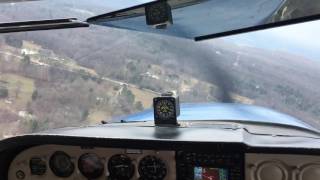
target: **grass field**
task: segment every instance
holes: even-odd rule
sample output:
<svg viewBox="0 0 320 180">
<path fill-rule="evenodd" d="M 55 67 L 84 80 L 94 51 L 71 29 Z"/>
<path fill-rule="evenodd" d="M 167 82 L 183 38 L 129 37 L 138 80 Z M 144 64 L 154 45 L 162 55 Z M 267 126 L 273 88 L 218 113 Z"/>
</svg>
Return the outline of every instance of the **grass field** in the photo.
<svg viewBox="0 0 320 180">
<path fill-rule="evenodd" d="M 9 91 L 9 97 L 5 99 L 0 100 L 0 109 L 3 109 L 15 114 L 18 114 L 20 110 L 21 111 L 25 110 L 27 103 L 31 101 L 31 97 L 35 87 L 34 86 L 34 82 L 32 79 L 26 78 L 22 76 L 11 74 L 0 74 L 0 79 L 1 85 L 7 87 Z M 14 122 L 1 123 L 0 126 L 0 138 L 6 138 L 12 136 L 17 130 L 18 125 L 18 121 Z M 19 89 L 18 91 L 16 90 Z M 18 96 L 15 95 L 17 94 Z"/>
<path fill-rule="evenodd" d="M 143 104 L 144 108 L 148 108 L 152 107 L 153 98 L 157 95 L 144 91 L 137 88 L 131 87 L 127 88 L 132 91 L 132 92 L 135 96 L 135 102 L 141 101 L 140 102 Z M 90 124 L 95 124 L 99 123 L 103 120 L 107 120 L 112 118 L 110 114 L 106 111 L 100 110 L 94 108 L 90 110 L 90 113 L 88 117 L 88 120 Z"/>
<path fill-rule="evenodd" d="M 142 102 L 144 108 L 148 108 L 152 107 L 153 99 L 155 96 L 159 96 L 157 94 L 153 94 L 153 93 L 142 90 L 137 88 L 131 87 L 129 88 L 128 89 L 132 91 L 132 92 L 135 96 L 135 98 L 136 102 L 141 101 L 141 104 Z"/>
<path fill-rule="evenodd" d="M 31 101 L 31 97 L 35 87 L 34 86 L 34 80 L 32 79 L 17 75 L 13 74 L 0 74 L 0 81 L 5 82 L 6 82 L 5 86 L 7 87 L 9 91 L 9 95 L 8 99 L 13 102 L 12 103 L 12 104 L 5 103 L 5 100 L 0 100 L 0 108 L 8 108 L 8 106 L 15 110 L 22 110 L 26 108 L 27 103 Z"/>
<path fill-rule="evenodd" d="M 251 105 L 254 104 L 255 101 L 254 100 L 247 97 L 242 96 L 237 94 L 232 93 L 231 96 L 234 101 L 240 103 L 247 104 Z"/>
<path fill-rule="evenodd" d="M 110 115 L 108 112 L 100 110 L 91 110 L 91 111 L 88 117 L 88 122 L 89 120 L 90 124 L 97 124 L 101 123 L 102 120 L 107 120 L 112 117 Z"/>
</svg>

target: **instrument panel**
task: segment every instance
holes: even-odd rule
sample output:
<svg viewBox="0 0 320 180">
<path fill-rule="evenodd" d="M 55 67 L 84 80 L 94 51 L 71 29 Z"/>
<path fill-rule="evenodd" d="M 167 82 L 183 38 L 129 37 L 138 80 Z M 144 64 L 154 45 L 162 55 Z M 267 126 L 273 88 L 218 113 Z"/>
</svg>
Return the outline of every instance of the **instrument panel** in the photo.
<svg viewBox="0 0 320 180">
<path fill-rule="evenodd" d="M 105 180 L 107 176 L 109 179 L 120 180 L 136 179 L 161 180 L 165 180 L 176 179 L 175 151 L 169 151 L 142 150 L 132 149 L 98 148 L 70 146 L 50 145 L 44 145 L 28 149 L 19 154 L 10 165 L 8 176 L 10 180 L 54 180 L 58 179 L 73 180 L 88 180 L 86 179 Z"/>
<path fill-rule="evenodd" d="M 107 179 L 112 180 L 176 180 L 267 180 L 315 180 L 315 177 L 320 177 L 320 157 L 314 155 L 274 154 L 233 152 L 213 152 L 208 149 L 206 152 L 183 151 L 179 150 L 174 151 L 133 149 L 85 147 L 75 146 L 51 145 L 42 145 L 27 149 L 18 154 L 11 163 L 8 174 L 9 180 L 55 180 L 59 179 L 70 180 L 103 180 Z"/>
<path fill-rule="evenodd" d="M 314 180 L 319 179 L 320 175 L 320 156 L 303 155 L 281 154 L 251 154 L 247 153 L 246 156 L 246 179 L 249 180 L 271 180 L 269 179 L 276 180 Z"/>
</svg>

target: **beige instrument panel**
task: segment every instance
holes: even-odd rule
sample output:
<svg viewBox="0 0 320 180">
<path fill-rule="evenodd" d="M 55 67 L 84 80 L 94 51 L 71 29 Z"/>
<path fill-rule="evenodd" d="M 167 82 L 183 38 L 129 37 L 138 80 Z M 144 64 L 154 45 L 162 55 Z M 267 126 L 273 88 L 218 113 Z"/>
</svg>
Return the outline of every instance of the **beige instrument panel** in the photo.
<svg viewBox="0 0 320 180">
<path fill-rule="evenodd" d="M 82 175 L 78 167 L 78 161 L 81 155 L 88 153 L 92 153 L 97 155 L 100 159 L 104 166 L 104 174 L 95 180 L 106 180 L 110 173 L 108 169 L 108 161 L 112 156 L 121 154 L 129 157 L 134 165 L 134 174 L 132 180 L 139 179 L 140 175 L 139 176 L 138 168 L 140 160 L 147 156 L 157 157 L 163 161 L 166 167 L 167 171 L 165 178 L 165 180 L 171 180 L 176 179 L 175 151 L 160 151 L 152 150 L 130 149 L 104 148 L 85 148 L 74 146 L 50 145 L 44 145 L 42 146 L 33 147 L 22 152 L 14 159 L 10 166 L 8 176 L 9 180 L 55 180 L 59 179 L 68 180 L 85 180 L 89 179 Z M 74 170 L 71 176 L 65 178 L 59 177 L 55 175 L 50 167 L 50 163 L 49 163 L 51 156 L 56 152 L 63 152 L 69 155 L 71 160 L 74 165 Z M 30 167 L 30 158 L 39 158 L 46 162 L 46 172 L 42 175 L 32 175 Z"/>
<path fill-rule="evenodd" d="M 320 179 L 320 157 L 316 156 L 306 155 L 288 155 L 280 154 L 282 155 L 276 154 L 246 154 L 245 161 L 245 174 L 246 180 L 315 180 Z"/>
</svg>

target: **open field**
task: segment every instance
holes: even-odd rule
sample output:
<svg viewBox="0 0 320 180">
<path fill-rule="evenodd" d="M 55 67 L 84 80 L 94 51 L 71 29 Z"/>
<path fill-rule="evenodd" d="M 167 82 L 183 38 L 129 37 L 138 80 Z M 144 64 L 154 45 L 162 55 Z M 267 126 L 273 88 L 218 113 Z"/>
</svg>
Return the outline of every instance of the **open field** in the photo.
<svg viewBox="0 0 320 180">
<path fill-rule="evenodd" d="M 159 96 L 150 92 L 147 92 L 143 90 L 137 88 L 131 87 L 129 88 L 128 89 L 132 91 L 132 92 L 135 96 L 135 98 L 136 102 L 140 101 L 143 105 L 144 108 L 148 108 L 152 107 L 153 99 L 155 96 Z"/>
<path fill-rule="evenodd" d="M 0 81 L 5 82 L 7 83 L 3 84 L 8 88 L 9 92 L 9 97 L 5 100 L 0 100 L 0 108 L 7 108 L 8 106 L 15 109 L 16 110 L 24 110 L 28 102 L 32 101 L 31 97 L 35 87 L 33 79 L 27 78 L 19 75 L 11 74 L 0 74 Z"/>
</svg>

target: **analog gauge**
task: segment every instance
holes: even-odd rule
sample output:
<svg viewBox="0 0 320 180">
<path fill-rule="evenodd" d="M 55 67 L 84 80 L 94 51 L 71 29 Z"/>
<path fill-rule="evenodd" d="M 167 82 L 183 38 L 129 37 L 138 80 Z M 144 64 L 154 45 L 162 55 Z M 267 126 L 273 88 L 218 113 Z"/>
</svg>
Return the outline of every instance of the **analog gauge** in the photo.
<svg viewBox="0 0 320 180">
<path fill-rule="evenodd" d="M 131 179 L 134 173 L 134 166 L 130 158 L 124 155 L 115 155 L 111 157 L 108 163 L 108 167 L 111 179 L 124 180 L 126 180 Z"/>
<path fill-rule="evenodd" d="M 301 166 L 301 170 L 298 176 L 299 176 L 298 180 L 314 180 L 316 176 L 317 177 L 320 177 L 320 164 L 316 163 L 314 163 L 306 165 L 302 167 Z"/>
<path fill-rule="evenodd" d="M 73 162 L 71 160 L 70 156 L 64 152 L 60 151 L 56 152 L 51 156 L 49 164 L 50 164 L 50 168 L 55 175 L 59 177 L 68 177 L 72 175 L 75 167 Z"/>
<path fill-rule="evenodd" d="M 271 176 L 273 180 L 287 180 L 292 178 L 289 178 L 289 174 L 287 169 L 285 165 L 283 163 L 276 161 L 271 161 L 269 162 L 264 162 L 257 167 L 256 174 L 256 179 L 263 180 L 269 180 Z"/>
<path fill-rule="evenodd" d="M 166 119 L 164 120 L 168 119 L 176 117 L 175 116 L 175 106 L 174 102 L 173 102 L 168 99 L 163 99 L 159 101 L 158 101 L 156 105 L 155 106 L 156 113 L 159 117 L 161 119 Z"/>
<path fill-rule="evenodd" d="M 141 177 L 141 179 L 148 180 L 163 180 L 167 174 L 167 169 L 165 164 L 161 159 L 154 156 L 146 156 L 140 161 L 139 166 L 139 173 Z"/>
<path fill-rule="evenodd" d="M 38 157 L 34 157 L 30 159 L 29 164 L 32 176 L 33 175 L 44 175 L 47 169 L 46 163 L 47 162 L 42 159 L 43 158 Z"/>
<path fill-rule="evenodd" d="M 103 174 L 104 170 L 104 165 L 99 157 L 95 154 L 91 153 L 88 153 L 83 155 L 79 158 L 78 165 L 80 171 L 83 175 L 84 176 L 89 179 L 96 179 L 100 177 Z"/>
</svg>

